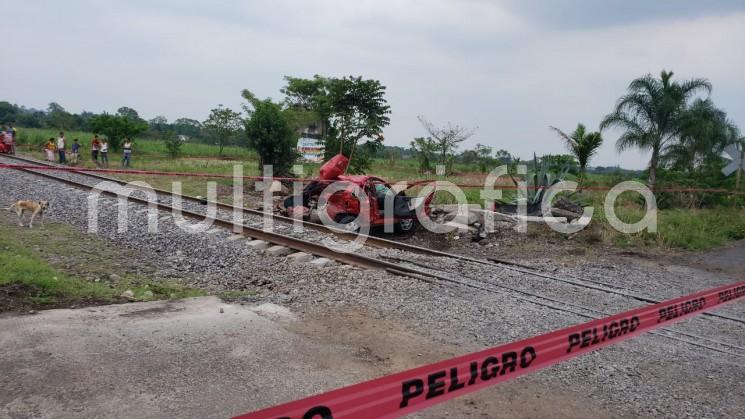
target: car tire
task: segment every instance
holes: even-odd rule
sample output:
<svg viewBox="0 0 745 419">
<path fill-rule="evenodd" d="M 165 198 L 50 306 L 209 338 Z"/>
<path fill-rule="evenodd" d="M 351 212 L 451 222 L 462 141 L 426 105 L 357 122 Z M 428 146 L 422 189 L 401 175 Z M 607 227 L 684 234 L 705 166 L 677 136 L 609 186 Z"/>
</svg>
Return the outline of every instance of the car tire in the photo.
<svg viewBox="0 0 745 419">
<path fill-rule="evenodd" d="M 397 230 L 401 233 L 413 233 L 417 229 L 419 225 L 415 219 L 401 219 L 396 225 Z"/>
</svg>

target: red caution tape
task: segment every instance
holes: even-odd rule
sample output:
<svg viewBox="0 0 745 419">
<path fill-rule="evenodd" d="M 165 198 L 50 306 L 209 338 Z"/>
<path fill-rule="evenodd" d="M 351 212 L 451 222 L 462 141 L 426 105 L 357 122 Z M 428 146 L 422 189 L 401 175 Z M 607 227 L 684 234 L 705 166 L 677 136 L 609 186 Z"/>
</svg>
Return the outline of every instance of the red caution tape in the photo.
<svg viewBox="0 0 745 419">
<path fill-rule="evenodd" d="M 745 282 L 740 282 L 630 311 L 516 342 L 405 371 L 237 417 L 244 419 L 270 418 L 299 419 L 377 418 L 402 416 L 517 377 L 642 334 L 653 329 L 690 317 L 745 297 Z"/>
<path fill-rule="evenodd" d="M 234 175 L 224 174 L 189 172 L 172 172 L 148 170 L 87 168 L 50 166 L 26 164 L 0 164 L 0 168 L 75 172 L 80 173 L 107 173 L 133 175 L 190 177 L 220 178 L 233 179 Z M 658 187 L 653 189 L 654 192 L 683 193 L 723 193 L 733 195 L 745 195 L 745 191 L 738 191 L 721 188 L 694 188 L 675 186 L 671 187 Z M 289 182 L 309 182 L 332 183 L 336 180 L 323 180 L 308 178 L 280 177 L 248 176 L 241 176 L 238 178 L 261 181 L 266 179 Z M 410 187 L 428 184 L 440 185 L 437 179 L 425 180 L 390 181 L 391 184 L 406 182 Z M 608 191 L 613 188 L 606 186 L 582 185 L 578 189 L 589 191 Z M 518 190 L 522 188 L 515 185 L 494 185 L 495 190 Z M 482 184 L 449 184 L 448 185 L 464 188 L 485 188 Z M 640 191 L 647 190 L 646 188 L 627 188 L 626 191 Z M 541 189 L 543 186 L 534 186 L 526 185 L 524 189 Z"/>
</svg>

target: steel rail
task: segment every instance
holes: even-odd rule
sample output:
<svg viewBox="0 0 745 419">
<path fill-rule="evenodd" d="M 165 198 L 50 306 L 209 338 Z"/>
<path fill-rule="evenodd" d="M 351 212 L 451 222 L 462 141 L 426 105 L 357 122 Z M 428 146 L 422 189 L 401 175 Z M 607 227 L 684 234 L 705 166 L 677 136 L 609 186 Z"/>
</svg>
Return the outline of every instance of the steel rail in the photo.
<svg viewBox="0 0 745 419">
<path fill-rule="evenodd" d="M 166 204 L 132 196 L 127 196 L 127 200 L 146 205 L 154 205 L 158 210 L 171 212 L 175 210 L 188 217 L 195 219 L 211 219 L 214 224 L 234 232 L 251 238 L 286 247 L 296 251 L 308 253 L 313 255 L 335 260 L 342 263 L 369 269 L 389 271 L 393 273 L 421 273 L 416 269 L 407 267 L 362 255 L 354 252 L 346 253 L 338 252 L 322 244 L 316 243 L 285 235 L 259 229 L 245 224 L 232 222 L 224 219 L 207 217 L 203 214 L 182 209 L 178 209 Z M 58 181 L 82 189 L 93 189 L 90 185 L 30 169 L 15 169 Z M 120 197 L 115 191 L 101 190 L 101 193 L 109 196 Z"/>
<path fill-rule="evenodd" d="M 158 194 L 169 196 L 178 196 L 185 200 L 193 202 L 212 204 L 221 209 L 232 211 L 238 210 L 250 214 L 265 217 L 269 217 L 275 220 L 288 223 L 300 223 L 304 227 L 312 229 L 331 233 L 345 239 L 352 240 L 361 235 L 330 227 L 321 224 L 271 213 L 266 213 L 259 210 L 243 207 L 239 207 L 218 201 L 211 201 L 193 196 L 181 194 L 176 194 L 170 191 L 157 188 L 150 188 Z M 117 183 L 125 186 L 128 182 L 121 179 L 83 171 L 70 170 L 67 172 L 102 180 L 109 181 Z M 29 163 L 50 167 L 64 168 L 64 166 L 13 155 L 1 155 L 1 157 L 13 159 Z M 392 241 L 383 240 L 374 242 L 381 247 L 389 247 L 396 243 Z M 147 191 L 148 188 L 138 185 L 126 185 L 129 187 Z M 365 236 L 371 240 L 377 239 L 371 236 Z"/>
<path fill-rule="evenodd" d="M 583 288 L 587 288 L 624 297 L 651 304 L 659 303 L 661 300 L 623 291 L 627 289 L 603 282 L 574 276 L 570 279 L 563 278 L 543 272 L 538 268 L 515 262 L 494 258 L 480 259 L 463 255 L 436 250 L 382 238 L 348 232 L 320 224 L 292 218 L 243 207 L 238 207 L 216 201 L 208 201 L 219 208 L 232 211 L 237 210 L 256 215 L 271 217 L 282 222 L 293 223 L 301 223 L 303 227 L 330 233 L 347 240 L 354 240 L 361 237 L 365 240 L 364 244 L 371 244 L 376 247 L 402 250 L 432 256 L 455 259 L 490 266 L 498 267 L 526 274 L 569 284 Z M 85 172 L 72 171 L 72 173 L 108 181 L 112 181 L 122 185 L 128 184 L 124 180 Z M 716 313 L 703 313 L 708 317 L 712 317 L 739 323 L 745 325 L 745 319 Z M 2 155 L 4 157 L 51 167 L 61 167 L 61 166 L 23 157 Z M 203 203 L 203 199 L 181 194 L 182 199 Z M 168 191 L 152 188 L 157 193 L 171 196 L 178 195 Z M 147 189 L 136 185 L 128 186 L 141 189 Z M 584 284 L 578 281 L 586 282 L 591 284 Z"/>
<path fill-rule="evenodd" d="M 392 263 L 354 253 L 343 253 L 337 252 L 323 245 L 288 236 L 266 231 L 249 226 L 218 218 L 211 218 L 214 224 L 219 226 L 255 239 L 259 239 L 295 250 L 335 260 L 345 264 L 371 269 L 385 271 L 395 275 L 405 276 L 420 280 L 425 277 L 493 293 L 500 293 L 492 288 L 470 283 L 440 274 Z M 537 294 L 465 276 L 469 280 L 486 284 L 512 292 L 587 311 L 595 312 L 599 311 Z M 51 179 L 82 189 L 92 189 L 91 185 L 28 169 L 15 169 Z M 543 303 L 530 298 L 516 297 L 520 300 L 559 311 L 566 312 L 588 318 L 595 317 L 551 304 Z M 695 342 L 670 336 L 654 333 L 659 336 L 722 353 L 742 357 L 742 355 Z M 153 205 L 159 210 L 172 212 L 175 208 L 165 204 L 127 195 L 127 199 L 144 205 Z M 182 214 L 194 219 L 205 219 L 205 215 L 181 209 Z M 694 335 L 681 334 L 724 346 L 739 347 Z M 102 193 L 109 196 L 120 197 L 115 191 L 101 190 Z M 664 330 L 668 333 L 678 333 L 672 330 Z"/>
<path fill-rule="evenodd" d="M 422 266 L 425 271 L 420 271 L 415 274 L 401 273 L 410 277 L 425 276 L 438 279 L 442 281 L 496 294 L 501 293 L 492 287 L 500 288 L 514 294 L 519 294 L 527 297 L 513 297 L 519 300 L 536 305 L 594 320 L 612 315 L 601 310 L 585 307 L 577 304 L 564 301 L 537 293 L 518 289 L 460 273 L 448 271 L 428 272 L 426 270 L 438 270 L 431 267 Z M 668 328 L 662 328 L 661 331 L 674 335 L 680 335 L 728 348 L 745 352 L 745 348 L 740 346 Z M 650 334 L 685 343 L 717 352 L 744 358 L 743 354 L 724 350 L 704 344 L 674 336 L 670 336 L 653 330 Z M 444 272 L 455 274 L 472 282 L 468 282 L 443 275 L 438 272 Z M 599 314 L 599 317 L 572 310 L 573 309 Z M 536 299 L 548 301 L 548 303 L 534 300 Z M 560 304 L 569 308 L 559 306 Z M 412 262 L 408 262 L 417 265 Z"/>
</svg>

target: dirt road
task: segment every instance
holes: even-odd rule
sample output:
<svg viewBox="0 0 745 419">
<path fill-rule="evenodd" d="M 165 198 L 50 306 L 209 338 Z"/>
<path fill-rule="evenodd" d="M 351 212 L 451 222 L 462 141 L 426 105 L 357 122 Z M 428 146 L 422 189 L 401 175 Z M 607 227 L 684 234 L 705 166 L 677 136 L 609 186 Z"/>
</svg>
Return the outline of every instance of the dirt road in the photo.
<svg viewBox="0 0 745 419">
<path fill-rule="evenodd" d="M 103 306 L 71 310 L 52 310 L 33 315 L 5 315 L 0 318 L 0 388 L 0 417 L 141 417 L 222 418 L 444 358 L 467 349 L 444 346 L 411 333 L 404 326 L 356 312 L 301 319 L 287 309 L 270 304 L 247 306 L 226 304 L 213 296 L 170 302 L 158 302 Z M 423 413 L 423 417 L 610 417 L 590 402 L 575 394 L 548 388 L 527 378 L 458 400 Z"/>
</svg>

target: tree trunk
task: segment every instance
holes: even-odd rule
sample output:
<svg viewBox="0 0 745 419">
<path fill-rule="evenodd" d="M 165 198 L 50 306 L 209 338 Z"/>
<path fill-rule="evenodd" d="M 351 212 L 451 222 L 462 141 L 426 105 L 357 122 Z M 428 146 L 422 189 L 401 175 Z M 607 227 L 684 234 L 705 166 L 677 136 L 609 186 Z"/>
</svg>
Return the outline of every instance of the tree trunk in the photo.
<svg viewBox="0 0 745 419">
<path fill-rule="evenodd" d="M 738 165 L 736 177 L 736 190 L 740 190 L 740 184 L 741 178 L 742 166 L 743 162 L 742 161 L 744 157 L 745 159 L 745 150 L 741 151 L 740 152 L 740 161 Z"/>
<path fill-rule="evenodd" d="M 656 174 L 659 158 L 659 148 L 654 146 L 653 150 L 652 155 L 649 166 L 649 174 L 648 181 L 650 188 L 654 191 L 656 183 Z"/>
</svg>

